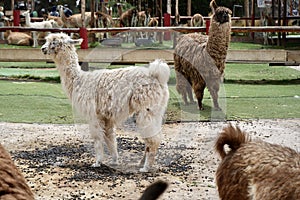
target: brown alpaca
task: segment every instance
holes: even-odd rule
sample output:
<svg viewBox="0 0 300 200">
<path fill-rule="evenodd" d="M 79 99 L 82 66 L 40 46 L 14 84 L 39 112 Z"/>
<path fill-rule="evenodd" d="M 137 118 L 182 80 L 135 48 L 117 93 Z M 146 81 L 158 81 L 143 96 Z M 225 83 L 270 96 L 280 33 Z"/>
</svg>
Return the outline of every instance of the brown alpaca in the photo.
<svg viewBox="0 0 300 200">
<path fill-rule="evenodd" d="M 84 27 L 90 27 L 91 21 L 91 12 L 85 12 L 85 20 L 83 24 L 81 17 L 81 14 L 76 14 L 69 16 L 71 17 L 66 17 L 63 10 L 64 9 L 63 6 L 59 5 L 58 8 L 61 18 L 64 24 L 64 27 L 69 28 L 82 28 L 84 23 Z M 95 15 L 94 19 L 96 19 L 97 16 Z"/>
<path fill-rule="evenodd" d="M 14 45 L 27 46 L 31 46 L 33 45 L 33 41 L 32 37 L 28 34 L 21 32 L 13 32 L 9 30 L 6 32 L 8 33 L 7 40 L 8 44 Z"/>
<path fill-rule="evenodd" d="M 34 196 L 26 182 L 25 179 L 21 173 L 17 168 L 11 158 L 8 152 L 4 149 L 2 145 L 0 145 L 0 199 L 3 200 L 33 200 Z"/>
<path fill-rule="evenodd" d="M 137 9 L 135 8 L 131 8 L 133 9 L 130 9 L 122 13 L 120 17 L 120 26 L 123 27 L 132 27 L 136 26 L 137 22 Z"/>
<path fill-rule="evenodd" d="M 147 9 L 146 11 L 141 11 L 137 13 L 137 26 L 140 27 L 145 27 L 149 24 L 151 17 L 150 12 L 151 14 L 151 9 Z"/>
<path fill-rule="evenodd" d="M 196 96 L 198 103 L 199 110 L 203 110 L 202 101 L 205 87 L 207 86 L 212 97 L 215 109 L 220 110 L 218 102 L 218 94 L 220 83 L 221 82 L 225 66 L 225 61 L 230 40 L 231 24 L 231 10 L 224 7 L 218 7 L 214 1 L 212 0 L 210 4 L 213 14 L 211 18 L 211 24 L 208 37 L 200 34 L 187 34 L 180 37 L 176 46 L 174 53 L 174 65 L 177 72 L 182 74 L 192 87 Z M 184 89 L 177 91 L 183 95 L 181 91 L 190 86 L 186 85 L 182 86 L 178 84 L 177 88 L 182 87 Z M 177 80 L 181 78 L 176 76 L 177 82 L 182 82 Z"/>
<path fill-rule="evenodd" d="M 196 15 L 195 13 L 191 19 L 190 26 L 193 27 L 199 27 L 203 26 L 203 24 L 204 20 L 202 15 L 198 13 Z"/>
<path fill-rule="evenodd" d="M 48 20 L 54 20 L 57 24 L 58 27 L 53 27 L 56 28 L 60 28 L 64 26 L 64 22 L 63 22 L 61 17 L 53 16 L 52 17 L 49 13 L 47 19 Z"/>
<path fill-rule="evenodd" d="M 241 131 L 238 127 L 235 128 L 231 125 L 223 129 L 223 130 L 219 136 L 215 145 L 216 150 L 220 155 L 222 159 L 216 173 L 216 178 L 220 199 L 225 200 L 249 200 L 253 199 L 274 200 L 293 200 L 300 199 L 300 154 L 294 150 L 290 148 L 275 144 L 271 144 L 263 141 L 252 141 L 245 132 Z M 225 151 L 223 146 L 228 145 L 231 150 L 227 154 Z"/>
</svg>

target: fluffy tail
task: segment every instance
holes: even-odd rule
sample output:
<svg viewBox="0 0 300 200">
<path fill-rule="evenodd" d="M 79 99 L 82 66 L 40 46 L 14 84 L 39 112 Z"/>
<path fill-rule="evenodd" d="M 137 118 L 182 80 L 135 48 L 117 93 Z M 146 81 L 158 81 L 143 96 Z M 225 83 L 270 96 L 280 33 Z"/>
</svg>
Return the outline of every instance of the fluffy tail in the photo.
<svg viewBox="0 0 300 200">
<path fill-rule="evenodd" d="M 169 185 L 165 182 L 162 181 L 158 181 L 154 183 L 147 188 L 146 189 L 143 194 L 139 200 L 155 200 L 165 191 L 168 186 Z"/>
<path fill-rule="evenodd" d="M 169 79 L 170 73 L 170 69 L 168 65 L 163 61 L 159 59 L 154 60 L 156 61 L 151 62 L 149 67 L 150 75 L 155 78 L 157 78 L 161 85 L 166 85 Z"/>
<path fill-rule="evenodd" d="M 228 125 L 230 126 L 224 128 L 222 132 L 220 134 L 216 142 L 215 147 L 216 150 L 220 155 L 222 159 L 226 156 L 226 153 L 224 149 L 224 145 L 227 144 L 231 150 L 232 151 L 236 151 L 241 145 L 250 141 L 252 141 L 251 140 L 245 132 L 241 131 L 239 127 L 233 127 L 232 125 Z"/>
</svg>

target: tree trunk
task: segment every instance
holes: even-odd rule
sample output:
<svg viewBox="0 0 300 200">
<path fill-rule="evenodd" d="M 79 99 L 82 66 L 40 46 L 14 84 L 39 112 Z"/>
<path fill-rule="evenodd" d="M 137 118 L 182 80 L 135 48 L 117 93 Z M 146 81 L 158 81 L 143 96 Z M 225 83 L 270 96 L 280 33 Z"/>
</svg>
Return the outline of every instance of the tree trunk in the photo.
<svg viewBox="0 0 300 200">
<path fill-rule="evenodd" d="M 178 8 L 178 4 L 179 2 L 178 1 L 180 0 L 176 0 L 175 5 L 175 24 L 176 26 L 179 25 L 180 21 L 180 16 Z"/>
<path fill-rule="evenodd" d="M 141 10 L 141 4 L 142 4 L 141 0 L 138 0 L 138 12 L 142 11 Z"/>
<path fill-rule="evenodd" d="M 171 14 L 171 0 L 167 0 L 167 13 L 170 14 Z"/>
<path fill-rule="evenodd" d="M 191 16 L 191 0 L 187 0 L 187 16 Z"/>
<path fill-rule="evenodd" d="M 245 0 L 244 3 L 244 9 L 245 17 L 248 18 L 250 17 L 249 4 L 249 0 Z M 248 24 L 248 20 L 246 20 L 246 26 L 250 25 Z"/>
<path fill-rule="evenodd" d="M 85 28 L 86 28 L 85 25 L 85 10 L 86 4 L 85 0 L 81 0 L 81 13 L 82 27 Z"/>
<path fill-rule="evenodd" d="M 90 24 L 91 28 L 95 28 L 95 23 L 96 25 L 95 20 L 95 0 L 91 0 L 90 4 L 91 12 L 91 19 Z"/>
</svg>

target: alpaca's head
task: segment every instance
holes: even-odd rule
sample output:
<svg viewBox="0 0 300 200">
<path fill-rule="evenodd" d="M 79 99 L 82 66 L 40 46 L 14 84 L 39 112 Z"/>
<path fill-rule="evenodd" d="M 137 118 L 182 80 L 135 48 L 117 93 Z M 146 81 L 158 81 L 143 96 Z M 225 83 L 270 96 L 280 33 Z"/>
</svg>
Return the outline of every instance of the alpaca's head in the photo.
<svg viewBox="0 0 300 200">
<path fill-rule="evenodd" d="M 216 3 L 215 4 L 215 0 L 212 0 L 210 4 L 211 10 L 212 8 L 213 14 L 212 19 L 217 22 L 221 24 L 226 23 L 231 21 L 231 19 L 232 11 L 229 9 L 225 7 L 218 7 Z"/>
<path fill-rule="evenodd" d="M 46 38 L 46 42 L 41 48 L 41 49 L 44 54 L 49 54 L 47 55 L 53 54 L 55 55 L 59 53 L 60 51 L 69 50 L 69 51 L 75 49 L 74 46 L 75 45 L 79 45 L 84 40 L 82 39 L 71 39 L 67 34 L 61 33 L 52 33 L 54 34 L 49 34 Z"/>
</svg>

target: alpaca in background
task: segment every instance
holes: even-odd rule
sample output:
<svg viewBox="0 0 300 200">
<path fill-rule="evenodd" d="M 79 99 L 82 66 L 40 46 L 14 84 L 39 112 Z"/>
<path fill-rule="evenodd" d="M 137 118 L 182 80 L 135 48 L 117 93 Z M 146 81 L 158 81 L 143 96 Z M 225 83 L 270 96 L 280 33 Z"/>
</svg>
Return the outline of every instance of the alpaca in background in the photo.
<svg viewBox="0 0 300 200">
<path fill-rule="evenodd" d="M 152 168 L 155 162 L 155 158 L 161 139 L 161 128 L 163 116 L 167 106 L 169 95 L 167 82 L 169 78 L 170 72 L 168 65 L 160 60 L 156 60 L 150 64 L 149 68 L 139 67 L 129 67 L 120 69 L 108 70 L 98 70 L 91 72 L 85 72 L 81 70 L 78 61 L 78 57 L 74 44 L 80 44 L 83 39 L 73 40 L 66 34 L 61 33 L 59 34 L 51 34 L 46 38 L 46 42 L 42 47 L 42 51 L 46 54 L 52 55 L 60 75 L 63 88 L 72 102 L 74 108 L 84 115 L 89 122 L 91 135 L 94 140 L 96 159 L 94 166 L 100 166 L 103 159 L 103 143 L 105 142 L 112 155 L 113 162 L 117 163 L 118 156 L 115 132 L 115 127 L 119 124 L 123 123 L 126 119 L 134 114 L 136 115 L 136 123 L 141 135 L 145 142 L 145 153 L 141 163 L 143 166 L 139 171 L 146 172 Z"/>
<path fill-rule="evenodd" d="M 180 37 L 174 52 L 174 62 L 175 70 L 183 76 L 177 76 L 176 79 L 178 84 L 177 89 L 182 88 L 178 92 L 183 95 L 184 88 L 192 87 L 195 93 L 200 111 L 204 109 L 202 103 L 203 96 L 206 85 L 212 97 L 215 110 L 221 110 L 218 101 L 218 93 L 225 67 L 225 61 L 230 40 L 231 26 L 231 11 L 227 8 L 217 6 L 214 0 L 211 0 L 210 6 L 213 12 L 211 19 L 211 23 L 208 37 L 200 34 L 187 34 Z M 185 81 L 179 81 L 177 80 L 185 76 L 186 81 L 192 86 L 186 85 L 179 85 Z"/>
<path fill-rule="evenodd" d="M 231 125 L 223 129 L 216 142 L 215 147 L 222 159 L 216 173 L 216 180 L 220 198 L 223 200 L 249 200 L 253 199 L 274 200 L 285 200 L 300 199 L 300 153 L 290 148 L 275 144 L 272 144 L 258 140 L 259 141 L 252 141 L 246 133 L 241 131 L 238 127 L 235 128 Z M 229 146 L 230 150 L 229 152 L 225 152 L 224 148 L 225 144 Z"/>
<path fill-rule="evenodd" d="M 150 20 L 147 26 L 150 27 L 158 27 L 159 22 L 158 21 L 155 17 L 151 17 L 153 18 L 150 18 Z M 148 35 L 149 39 L 153 39 L 155 42 L 157 39 L 157 32 L 148 32 Z"/>
<path fill-rule="evenodd" d="M 28 46 L 32 46 L 33 44 L 33 40 L 31 36 L 26 33 L 18 32 L 13 32 L 10 30 L 8 30 L 7 33 L 8 33 L 7 40 L 8 44 L 13 45 Z"/>
<path fill-rule="evenodd" d="M 196 15 L 195 13 L 191 19 L 190 24 L 191 27 L 202 27 L 204 23 L 204 20 L 202 15 L 198 13 L 196 13 Z"/>
<path fill-rule="evenodd" d="M 0 146 L 0 199 L 3 200 L 33 200 L 34 196 L 26 182 L 24 177 L 15 165 L 11 158 L 9 154 L 4 148 L 1 144 Z"/>
<path fill-rule="evenodd" d="M 54 28 L 59 27 L 55 21 L 53 20 L 38 22 L 31 22 L 30 11 L 27 11 L 23 13 L 25 17 L 25 24 L 27 27 L 36 28 Z M 32 31 L 33 45 L 33 47 L 37 47 L 38 45 L 38 38 L 42 37 L 39 35 L 42 33 L 37 34 L 37 32 L 36 31 Z"/>
<path fill-rule="evenodd" d="M 108 14 L 106 14 L 102 12 L 96 12 L 97 19 L 98 23 L 97 26 L 100 28 L 110 28 L 114 26 L 114 22 L 112 17 Z M 107 37 L 111 34 L 110 33 L 103 32 L 95 34 L 97 35 L 96 37 L 100 39 L 98 40 L 103 40 L 105 38 L 109 38 Z"/>
<path fill-rule="evenodd" d="M 61 5 L 60 5 L 56 7 L 59 11 L 60 16 L 64 24 L 64 27 L 69 28 L 80 28 L 84 26 L 85 27 L 90 27 L 90 24 L 94 23 L 92 22 L 91 21 L 91 12 L 85 12 L 85 20 L 83 23 L 81 16 L 81 14 L 74 14 L 68 17 L 64 14 L 64 7 Z M 96 20 L 97 16 L 95 15 L 94 19 Z"/>
</svg>

